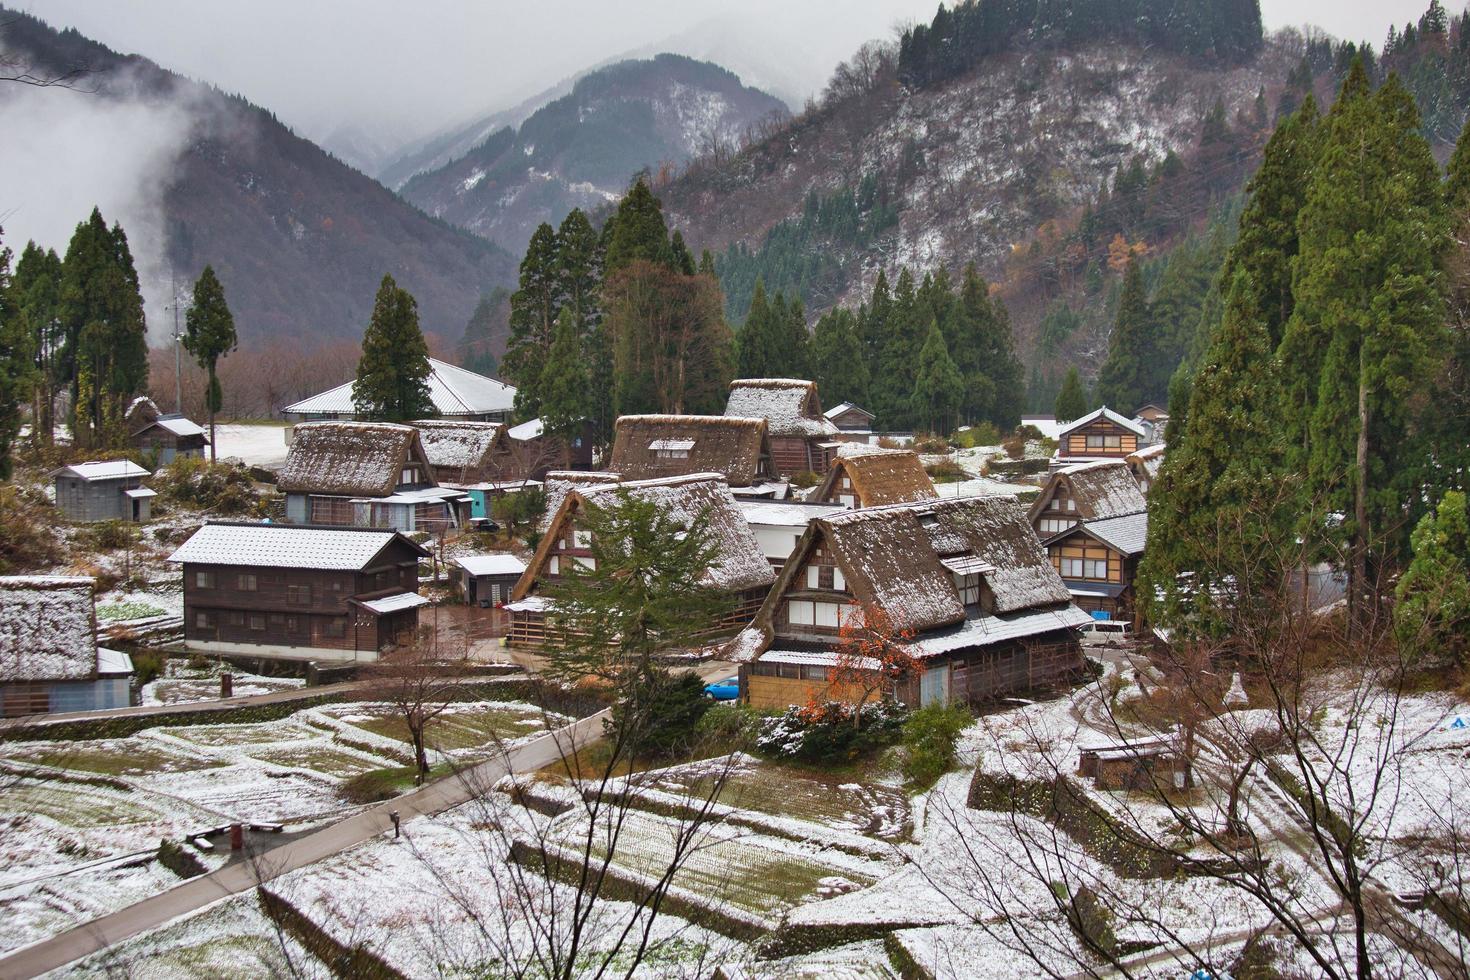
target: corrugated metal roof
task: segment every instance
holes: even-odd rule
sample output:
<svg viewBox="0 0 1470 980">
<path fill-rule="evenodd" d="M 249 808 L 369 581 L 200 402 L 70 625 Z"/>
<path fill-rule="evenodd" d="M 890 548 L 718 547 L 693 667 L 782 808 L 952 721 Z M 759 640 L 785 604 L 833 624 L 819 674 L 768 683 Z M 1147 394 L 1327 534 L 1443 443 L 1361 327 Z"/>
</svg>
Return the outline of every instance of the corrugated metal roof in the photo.
<svg viewBox="0 0 1470 980">
<path fill-rule="evenodd" d="M 935 656 L 971 647 L 977 647 L 1083 625 L 1092 622 L 1089 614 L 1069 604 L 1063 607 L 1036 611 L 1029 611 L 1001 616 L 984 616 L 966 621 L 913 642 L 910 647 L 916 657 Z"/>
<path fill-rule="evenodd" d="M 169 557 L 169 562 L 335 570 L 358 570 L 365 567 L 397 534 L 391 530 L 349 530 L 269 524 L 205 524 Z"/>
<path fill-rule="evenodd" d="M 187 436 L 206 435 L 206 430 L 195 422 L 181 416 L 161 416 L 156 420 L 155 424 L 177 436 Z"/>
<path fill-rule="evenodd" d="M 794 651 L 770 650 L 760 656 L 756 662 L 762 663 L 833 667 L 837 665 L 839 654 L 836 650 L 816 651 Z M 882 666 L 877 658 L 851 658 L 852 665 L 857 669 L 877 670 Z"/>
<path fill-rule="evenodd" d="M 416 593 L 409 593 L 405 592 L 371 600 L 357 600 L 357 604 L 378 615 L 384 615 L 418 607 L 428 604 L 428 599 Z"/>
<path fill-rule="evenodd" d="M 456 559 L 456 563 L 472 575 L 519 575 L 524 572 L 526 565 L 520 558 L 509 554 L 496 554 L 492 555 L 465 555 Z"/>
<path fill-rule="evenodd" d="M 479 415 L 511 411 L 516 388 L 501 382 L 430 357 L 431 374 L 428 380 L 431 398 L 437 414 L 445 416 Z M 283 412 L 308 415 L 324 415 L 353 414 L 356 410 L 353 400 L 353 381 L 284 407 Z"/>
<path fill-rule="evenodd" d="M 150 472 L 128 459 L 108 461 L 89 461 L 61 468 L 52 472 L 52 477 L 64 473 L 89 481 L 108 480 L 151 476 Z"/>
<path fill-rule="evenodd" d="M 1063 435 L 1100 418 L 1105 418 L 1136 434 L 1139 438 L 1146 436 L 1143 428 L 1132 420 L 1121 415 L 1104 406 L 1086 415 L 1067 424 L 1061 428 L 1059 433 Z"/>
</svg>

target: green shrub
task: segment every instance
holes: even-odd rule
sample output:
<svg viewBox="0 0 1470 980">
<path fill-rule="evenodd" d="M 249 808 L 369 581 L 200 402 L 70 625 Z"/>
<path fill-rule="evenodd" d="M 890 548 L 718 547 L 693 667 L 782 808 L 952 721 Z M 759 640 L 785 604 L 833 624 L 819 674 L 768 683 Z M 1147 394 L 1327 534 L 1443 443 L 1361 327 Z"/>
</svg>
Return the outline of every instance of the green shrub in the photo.
<svg viewBox="0 0 1470 980">
<path fill-rule="evenodd" d="M 1044 436 L 1040 429 L 1033 425 L 1027 424 L 1018 425 L 1013 434 L 1024 441 L 1039 440 L 1043 440 Z"/>
<path fill-rule="evenodd" d="M 923 789 L 930 786 L 954 765 L 956 742 L 961 732 L 972 723 L 973 718 L 967 706 L 960 704 L 941 704 L 935 703 L 919 709 L 911 714 L 902 729 L 903 758 L 902 766 L 905 777 L 914 788 Z"/>
<path fill-rule="evenodd" d="M 782 715 L 764 720 L 756 744 L 757 749 L 776 758 L 787 758 L 822 764 L 846 763 L 877 748 L 892 744 L 899 736 L 908 711 L 894 699 L 864 703 L 856 725 L 853 718 L 854 706 L 848 702 L 832 701 L 817 705 L 792 706 Z"/>
<path fill-rule="evenodd" d="M 991 422 L 981 422 L 973 426 L 956 432 L 952 441 L 960 448 L 969 449 L 981 446 L 993 446 L 998 445 L 1002 442 L 1003 436 Z"/>
<path fill-rule="evenodd" d="M 132 654 L 132 661 L 134 669 L 134 682 L 141 687 L 162 675 L 167 658 L 165 653 L 154 651 L 140 651 Z"/>
<path fill-rule="evenodd" d="M 97 550 L 110 551 L 130 547 L 137 542 L 136 526 L 130 522 L 118 520 L 111 520 L 92 524 L 86 529 L 85 538 L 91 548 Z"/>
<path fill-rule="evenodd" d="M 705 695 L 705 682 L 693 671 L 686 670 L 676 674 L 658 670 L 635 688 L 631 698 L 614 705 L 608 730 L 616 732 L 629 722 L 629 709 L 636 706 L 637 730 L 632 739 L 638 754 L 656 757 L 669 757 L 686 750 L 692 742 L 697 726 L 713 704 Z"/>
<path fill-rule="evenodd" d="M 815 486 L 822 481 L 822 477 L 813 471 L 803 471 L 790 476 L 788 481 L 791 486 L 798 489 L 808 489 Z"/>
<path fill-rule="evenodd" d="M 951 459 L 944 459 L 925 466 L 925 470 L 933 482 L 938 483 L 960 482 L 969 478 L 969 474 L 961 466 Z"/>
<path fill-rule="evenodd" d="M 710 743 L 737 748 L 754 740 L 761 728 L 762 716 L 757 710 L 747 705 L 732 701 L 711 705 L 695 727 L 696 736 Z"/>
<path fill-rule="evenodd" d="M 260 495 L 246 468 L 222 463 L 211 463 L 204 458 L 180 458 L 156 471 L 150 482 L 163 502 L 194 510 L 206 510 L 217 515 L 241 515 L 258 513 L 261 505 Z"/>
<path fill-rule="evenodd" d="M 909 448 L 918 453 L 931 454 L 940 454 L 950 452 L 949 441 L 938 435 L 929 433 L 916 433 Z"/>
</svg>

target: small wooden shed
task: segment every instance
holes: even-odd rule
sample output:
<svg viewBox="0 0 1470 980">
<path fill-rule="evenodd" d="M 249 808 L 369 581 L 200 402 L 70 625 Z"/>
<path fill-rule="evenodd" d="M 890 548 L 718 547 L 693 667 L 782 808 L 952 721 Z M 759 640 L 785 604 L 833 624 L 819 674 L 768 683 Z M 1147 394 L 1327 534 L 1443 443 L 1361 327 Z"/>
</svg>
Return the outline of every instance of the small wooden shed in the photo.
<svg viewBox="0 0 1470 980">
<path fill-rule="evenodd" d="M 510 600 L 512 591 L 526 568 L 526 563 L 512 554 L 477 554 L 461 556 L 454 561 L 458 569 L 456 577 L 462 594 L 467 604 L 483 607 L 495 606 Z"/>
<path fill-rule="evenodd" d="M 150 500 L 157 492 L 142 486 L 141 480 L 151 475 L 150 471 L 128 460 L 82 462 L 61 468 L 50 473 L 54 481 L 56 506 L 71 520 L 81 522 L 113 520 L 148 521 L 151 515 Z"/>
</svg>

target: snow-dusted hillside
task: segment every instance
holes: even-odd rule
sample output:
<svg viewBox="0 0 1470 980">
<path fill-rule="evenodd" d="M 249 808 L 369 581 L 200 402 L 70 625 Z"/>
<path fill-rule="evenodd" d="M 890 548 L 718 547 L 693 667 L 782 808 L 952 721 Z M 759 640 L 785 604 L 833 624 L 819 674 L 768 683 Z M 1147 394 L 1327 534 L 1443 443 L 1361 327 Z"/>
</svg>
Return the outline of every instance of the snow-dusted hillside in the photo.
<svg viewBox="0 0 1470 980">
<path fill-rule="evenodd" d="M 786 110 L 779 100 L 742 84 L 735 75 L 717 66 L 674 55 L 661 55 L 649 60 L 622 62 L 590 73 L 576 83 L 571 92 L 533 112 L 516 131 L 506 128 L 489 135 L 469 152 L 435 170 L 419 174 L 402 186 L 403 196 L 431 214 L 490 239 L 518 254 L 540 222 L 558 223 L 573 207 L 592 208 L 619 197 L 636 171 L 680 164 L 718 144 L 731 145 L 749 126 Z"/>
</svg>

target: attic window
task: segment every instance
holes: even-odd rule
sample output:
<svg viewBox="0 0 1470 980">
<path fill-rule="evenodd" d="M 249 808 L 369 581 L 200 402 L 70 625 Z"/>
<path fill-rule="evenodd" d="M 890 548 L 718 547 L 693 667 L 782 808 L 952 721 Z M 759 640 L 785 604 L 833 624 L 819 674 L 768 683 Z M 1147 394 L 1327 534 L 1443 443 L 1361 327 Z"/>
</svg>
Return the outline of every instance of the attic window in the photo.
<svg viewBox="0 0 1470 980">
<path fill-rule="evenodd" d="M 649 447 L 659 459 L 687 459 L 694 444 L 693 440 L 658 439 L 650 442 Z"/>
<path fill-rule="evenodd" d="M 937 525 L 938 521 L 937 515 L 932 513 L 925 513 L 918 516 L 919 525 L 926 527 L 931 527 Z"/>
</svg>

